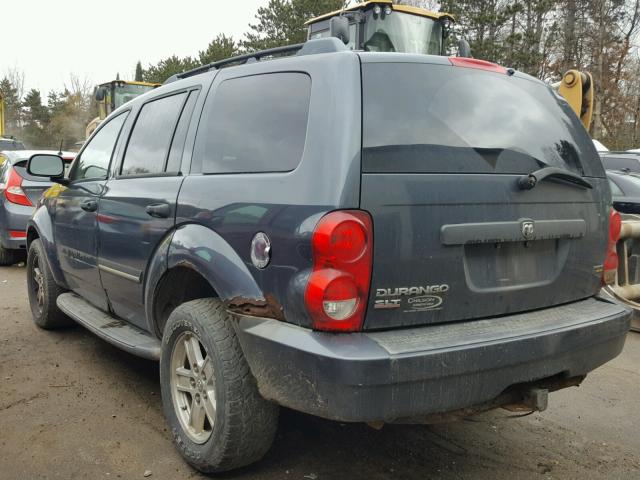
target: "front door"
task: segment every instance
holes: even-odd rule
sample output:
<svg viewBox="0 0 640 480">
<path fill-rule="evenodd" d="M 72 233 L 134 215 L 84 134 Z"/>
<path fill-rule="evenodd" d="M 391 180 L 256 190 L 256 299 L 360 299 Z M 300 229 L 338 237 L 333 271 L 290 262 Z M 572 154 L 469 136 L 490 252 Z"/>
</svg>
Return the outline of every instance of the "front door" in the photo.
<svg viewBox="0 0 640 480">
<path fill-rule="evenodd" d="M 97 217 L 98 201 L 104 190 L 110 162 L 123 124 L 127 116 L 126 112 L 104 123 L 75 160 L 69 175 L 70 184 L 59 193 L 55 206 L 54 234 L 57 251 L 66 282 L 71 289 L 101 309 L 107 310 L 106 296 L 101 285 L 97 262 Z"/>
<path fill-rule="evenodd" d="M 110 305 L 116 315 L 146 330 L 144 310 L 144 276 L 148 263 L 157 247 L 171 232 L 175 223 L 175 210 L 178 194 L 183 178 L 179 171 L 186 134 L 197 92 L 178 93 L 152 100 L 142 106 L 132 130 L 122 161 L 114 177 L 110 179 L 100 200 L 98 220 L 99 228 L 99 268 L 103 286 L 107 293 Z"/>
</svg>

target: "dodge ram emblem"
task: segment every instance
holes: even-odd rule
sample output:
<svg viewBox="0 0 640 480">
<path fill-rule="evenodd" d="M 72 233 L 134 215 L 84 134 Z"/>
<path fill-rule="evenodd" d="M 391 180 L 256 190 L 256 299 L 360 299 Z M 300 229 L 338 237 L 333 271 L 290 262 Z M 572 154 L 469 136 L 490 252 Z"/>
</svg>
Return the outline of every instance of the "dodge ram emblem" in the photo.
<svg viewBox="0 0 640 480">
<path fill-rule="evenodd" d="M 535 225 L 533 221 L 523 221 L 521 225 L 521 229 L 523 237 L 527 240 L 534 238 L 535 234 Z"/>
</svg>

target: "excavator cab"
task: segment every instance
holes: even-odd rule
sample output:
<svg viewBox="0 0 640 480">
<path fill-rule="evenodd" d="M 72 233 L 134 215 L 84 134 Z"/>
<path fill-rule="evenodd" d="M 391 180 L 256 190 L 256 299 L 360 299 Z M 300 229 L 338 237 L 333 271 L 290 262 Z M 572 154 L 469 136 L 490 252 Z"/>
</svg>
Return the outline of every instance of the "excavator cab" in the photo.
<svg viewBox="0 0 640 480">
<path fill-rule="evenodd" d="M 377 52 L 395 52 L 440 55 L 445 55 L 445 40 L 449 34 L 454 18 L 450 14 L 433 12 L 420 8 L 404 5 L 393 4 L 390 0 L 384 1 L 368 1 L 312 19 L 306 23 L 309 39 L 335 36 L 342 39 L 350 49 Z"/>
<path fill-rule="evenodd" d="M 104 119 L 115 110 L 129 101 L 161 85 L 156 83 L 115 80 L 98 85 L 95 90 L 95 99 L 98 105 L 98 116 L 91 121 L 86 128 L 86 137 L 87 139 Z"/>
<path fill-rule="evenodd" d="M 95 91 L 95 97 L 99 107 L 99 117 L 102 120 L 119 107 L 131 100 L 159 86 L 160 84 L 130 81 L 115 80 L 110 82 L 99 85 Z"/>
</svg>

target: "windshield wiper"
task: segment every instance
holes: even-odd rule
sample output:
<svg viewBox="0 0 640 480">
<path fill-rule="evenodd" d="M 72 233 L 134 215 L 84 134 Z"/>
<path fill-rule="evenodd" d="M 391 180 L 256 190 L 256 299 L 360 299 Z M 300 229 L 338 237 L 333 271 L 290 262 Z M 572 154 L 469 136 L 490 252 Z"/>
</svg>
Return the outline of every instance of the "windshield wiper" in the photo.
<svg viewBox="0 0 640 480">
<path fill-rule="evenodd" d="M 593 188 L 592 184 L 579 175 L 564 169 L 553 167 L 546 167 L 526 175 L 522 176 L 518 181 L 518 186 L 523 190 L 532 190 L 539 182 L 548 178 L 560 180 L 567 182 L 578 187 L 591 189 Z"/>
</svg>

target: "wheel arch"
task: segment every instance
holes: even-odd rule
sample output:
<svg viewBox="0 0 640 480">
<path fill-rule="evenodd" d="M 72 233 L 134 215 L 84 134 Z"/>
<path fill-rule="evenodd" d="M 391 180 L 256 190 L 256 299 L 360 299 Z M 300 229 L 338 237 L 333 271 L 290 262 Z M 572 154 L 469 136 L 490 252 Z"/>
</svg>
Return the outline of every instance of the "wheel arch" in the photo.
<svg viewBox="0 0 640 480">
<path fill-rule="evenodd" d="M 53 227 L 51 219 L 46 208 L 38 208 L 34 214 L 27 227 L 27 253 L 29 250 L 30 246 L 35 239 L 40 239 L 43 245 L 45 252 L 46 260 L 56 283 L 62 287 L 67 288 L 60 262 L 57 256 Z"/>
<path fill-rule="evenodd" d="M 228 306 L 232 305 L 243 306 L 249 304 L 261 306 L 266 304 L 264 295 L 242 259 L 226 240 L 212 230 L 199 224 L 187 224 L 179 227 L 161 243 L 149 265 L 147 272 L 145 290 L 145 309 L 150 330 L 160 336 L 170 313 L 181 303 L 199 298 L 216 297 Z"/>
</svg>

